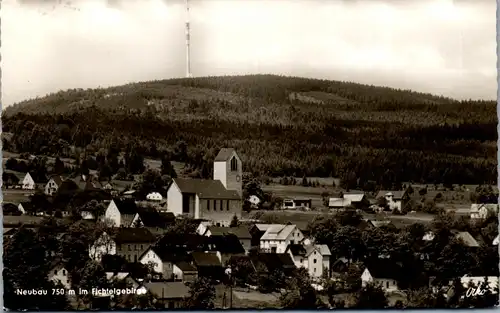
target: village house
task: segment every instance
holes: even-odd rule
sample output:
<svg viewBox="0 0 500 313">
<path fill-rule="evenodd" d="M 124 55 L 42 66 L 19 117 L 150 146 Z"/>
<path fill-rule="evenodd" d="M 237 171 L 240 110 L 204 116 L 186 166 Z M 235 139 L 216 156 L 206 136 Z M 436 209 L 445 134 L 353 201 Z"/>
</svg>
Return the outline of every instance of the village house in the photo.
<svg viewBox="0 0 500 313">
<path fill-rule="evenodd" d="M 103 255 L 107 254 L 123 256 L 128 262 L 138 262 L 139 258 L 156 240 L 153 234 L 148 230 L 144 228 L 117 228 L 109 231 L 109 235 L 107 232 L 103 232 L 99 238 L 89 247 L 89 258 L 100 261 Z"/>
<path fill-rule="evenodd" d="M 234 149 L 223 148 L 216 157 L 214 161 L 214 173 L 213 180 L 195 179 L 188 179 L 174 178 L 168 189 L 167 196 L 167 203 L 168 211 L 177 215 L 186 215 L 198 219 L 212 220 L 217 226 L 228 226 L 235 215 L 241 219 L 242 207 L 242 203 L 241 199 L 242 191 L 242 165 L 241 160 Z"/>
<path fill-rule="evenodd" d="M 500 235 L 497 235 L 494 239 L 492 243 L 493 246 L 498 246 L 500 241 Z"/>
<path fill-rule="evenodd" d="M 169 226 L 175 223 L 175 216 L 170 212 L 159 212 L 153 208 L 139 208 L 139 211 L 132 221 L 131 223 L 131 227 L 144 227 L 151 231 L 154 235 L 160 235 L 164 234 Z"/>
<path fill-rule="evenodd" d="M 28 171 L 22 180 L 21 184 L 21 188 L 25 190 L 34 190 L 36 187 L 36 183 Z"/>
<path fill-rule="evenodd" d="M 497 204 L 471 204 L 470 213 L 470 218 L 473 219 L 485 219 L 490 215 L 494 216 L 498 216 L 499 209 L 499 205 Z"/>
<path fill-rule="evenodd" d="M 277 270 L 282 271 L 287 277 L 293 274 L 293 272 L 296 268 L 295 264 L 291 257 L 289 253 L 260 253 L 255 255 L 250 255 L 249 258 L 256 271 L 258 276 L 268 276 Z"/>
<path fill-rule="evenodd" d="M 103 218 L 110 221 L 115 227 L 129 227 L 132 225 L 132 221 L 137 218 L 138 214 L 138 209 L 136 204 L 134 200 L 130 199 L 123 199 L 125 200 L 118 199 L 114 199 L 110 201 Z"/>
<path fill-rule="evenodd" d="M 147 200 L 150 201 L 155 202 L 159 202 L 163 200 L 163 198 L 161 194 L 157 192 L 150 192 L 146 197 Z"/>
<path fill-rule="evenodd" d="M 167 280 L 174 279 L 174 266 L 175 262 L 183 260 L 184 255 L 177 255 L 170 250 L 166 248 L 156 245 L 148 248 L 139 258 L 139 262 L 147 266 L 151 266 L 153 270 L 157 273 L 161 273 L 163 278 Z"/>
<path fill-rule="evenodd" d="M 51 177 L 45 186 L 44 191 L 45 194 L 49 196 L 50 196 L 54 195 L 62 184 L 63 182 L 63 178 L 62 180 L 61 176 L 56 175 L 56 176 Z"/>
<path fill-rule="evenodd" d="M 63 263 L 59 260 L 57 260 L 52 263 L 50 267 L 50 270 L 48 274 L 48 280 L 53 282 L 56 284 L 61 284 L 64 288 L 69 289 L 71 288 L 71 281 L 69 277 L 69 273 Z"/>
<path fill-rule="evenodd" d="M 387 205 L 390 210 L 394 212 L 395 210 L 399 212 L 401 212 L 403 208 L 407 205 L 410 199 L 410 198 L 406 189 L 402 191 L 390 191 L 382 190 L 377 193 L 376 199 L 383 198 L 386 200 Z"/>
<path fill-rule="evenodd" d="M 261 203 L 261 199 L 258 196 L 254 195 L 250 195 L 247 200 L 250 204 L 252 206 L 250 207 L 254 209 L 258 208 L 259 204 Z"/>
<path fill-rule="evenodd" d="M 330 199 L 329 197 L 328 207 L 329 209 L 337 211 L 341 211 L 345 210 L 350 207 L 352 203 L 351 203 L 350 199 L 346 199 L 337 197 L 331 197 Z"/>
<path fill-rule="evenodd" d="M 244 249 L 247 254 L 250 250 L 251 246 L 251 241 L 252 237 L 247 227 L 243 226 L 233 227 L 227 227 L 207 226 L 203 223 L 200 223 L 199 228 L 198 226 L 197 232 L 200 234 L 208 237 L 213 236 L 220 236 L 233 235 L 237 237 L 241 245 Z"/>
<path fill-rule="evenodd" d="M 284 200 L 282 205 L 282 209 L 286 210 L 286 209 L 290 210 L 301 209 L 299 208 L 307 209 L 311 209 L 312 207 L 312 200 L 310 199 L 300 199 L 296 198 L 298 199 L 286 199 Z"/>
<path fill-rule="evenodd" d="M 220 253 L 212 251 L 204 252 L 196 251 L 191 253 L 192 260 L 191 263 L 197 268 L 199 277 L 204 277 L 216 279 L 221 279 L 224 274 L 224 270 L 223 265 L 221 261 L 221 257 Z"/>
<path fill-rule="evenodd" d="M 329 248 L 325 245 L 310 245 L 292 244 L 287 247 L 286 252 L 290 254 L 297 268 L 303 267 L 307 270 L 310 276 L 314 279 L 318 279 L 325 276 L 330 277 L 330 259 L 331 253 Z"/>
<path fill-rule="evenodd" d="M 353 191 L 351 192 L 344 192 L 343 195 L 343 199 L 347 200 L 350 202 L 350 206 L 358 210 L 362 210 L 365 211 L 370 206 L 370 202 L 364 193 L 365 192 Z"/>
<path fill-rule="evenodd" d="M 257 224 L 256 227 L 266 228 L 265 232 L 260 239 L 260 250 L 273 253 L 285 253 L 287 247 L 291 244 L 296 244 L 300 243 L 304 240 L 304 236 L 302 232 L 298 229 L 296 225 L 267 224 Z"/>
<path fill-rule="evenodd" d="M 151 293 L 155 299 L 155 304 L 157 308 L 175 309 L 179 309 L 184 307 L 186 297 L 189 297 L 189 288 L 182 282 L 149 282 L 142 285 L 141 289 L 143 288 Z"/>
<path fill-rule="evenodd" d="M 109 282 L 123 282 L 129 286 L 133 288 L 138 288 L 140 285 L 131 275 L 129 272 L 106 272 L 106 277 Z"/>
<path fill-rule="evenodd" d="M 198 277 L 198 271 L 195 266 L 185 261 L 178 261 L 180 262 L 175 262 L 173 266 L 173 270 L 174 280 L 179 280 L 186 283 L 190 283 L 195 281 Z"/>
<path fill-rule="evenodd" d="M 213 235 L 209 237 L 211 243 L 212 251 L 215 251 L 222 265 L 225 265 L 232 256 L 237 255 L 245 255 L 245 250 L 236 236 L 232 234 L 227 234 L 223 235 Z"/>
<path fill-rule="evenodd" d="M 361 278 L 362 286 L 365 286 L 369 283 L 374 283 L 380 286 L 387 292 L 398 291 L 398 280 L 401 274 L 399 266 L 388 259 L 379 259 L 377 260 L 372 260 L 367 262 L 366 267 L 362 273 Z"/>
</svg>

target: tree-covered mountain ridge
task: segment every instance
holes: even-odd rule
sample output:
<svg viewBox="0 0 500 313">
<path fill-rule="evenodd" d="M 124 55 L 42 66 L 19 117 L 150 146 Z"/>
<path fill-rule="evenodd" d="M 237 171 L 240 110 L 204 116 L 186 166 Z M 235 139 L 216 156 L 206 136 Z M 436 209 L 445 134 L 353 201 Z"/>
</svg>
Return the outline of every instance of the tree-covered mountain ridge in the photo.
<svg viewBox="0 0 500 313">
<path fill-rule="evenodd" d="M 79 147 L 107 148 L 110 144 L 119 145 L 124 149 L 132 144 L 148 155 L 153 150 L 172 153 L 181 141 L 186 143 L 192 155 L 203 154 L 206 160 L 221 146 L 233 146 L 244 156 L 247 170 L 274 176 L 286 175 L 347 176 L 377 181 L 383 176 L 415 181 L 450 180 L 467 183 L 496 181 L 496 103 L 492 101 L 462 101 L 418 92 L 344 82 L 272 75 L 248 75 L 174 79 L 135 83 L 109 88 L 68 90 L 21 102 L 5 109 L 2 119 L 4 131 L 13 133 L 10 149 L 19 151 L 42 148 L 49 151 L 57 151 L 54 142 L 62 140 Z"/>
</svg>

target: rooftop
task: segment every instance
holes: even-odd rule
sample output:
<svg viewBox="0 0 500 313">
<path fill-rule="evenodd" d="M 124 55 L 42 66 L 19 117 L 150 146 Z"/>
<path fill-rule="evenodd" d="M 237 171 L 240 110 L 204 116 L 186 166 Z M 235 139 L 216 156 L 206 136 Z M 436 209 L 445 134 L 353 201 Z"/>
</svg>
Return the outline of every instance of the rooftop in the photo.
<svg viewBox="0 0 500 313">
<path fill-rule="evenodd" d="M 236 191 L 228 190 L 224 187 L 220 180 L 193 179 L 189 179 L 175 178 L 173 181 L 178 187 L 182 193 L 196 194 L 199 198 L 204 199 L 218 199 L 237 200 L 242 199 Z"/>
</svg>

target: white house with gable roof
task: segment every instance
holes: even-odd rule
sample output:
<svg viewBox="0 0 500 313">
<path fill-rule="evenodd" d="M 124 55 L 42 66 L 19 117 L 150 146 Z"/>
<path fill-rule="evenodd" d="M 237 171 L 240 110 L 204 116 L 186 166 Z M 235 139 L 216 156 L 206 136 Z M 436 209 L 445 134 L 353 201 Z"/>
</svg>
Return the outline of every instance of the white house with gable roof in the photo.
<svg viewBox="0 0 500 313">
<path fill-rule="evenodd" d="M 260 239 L 260 248 L 261 250 L 273 253 L 285 253 L 287 247 L 291 244 L 296 244 L 301 243 L 304 239 L 304 235 L 296 225 L 269 224 L 265 232 Z"/>
</svg>

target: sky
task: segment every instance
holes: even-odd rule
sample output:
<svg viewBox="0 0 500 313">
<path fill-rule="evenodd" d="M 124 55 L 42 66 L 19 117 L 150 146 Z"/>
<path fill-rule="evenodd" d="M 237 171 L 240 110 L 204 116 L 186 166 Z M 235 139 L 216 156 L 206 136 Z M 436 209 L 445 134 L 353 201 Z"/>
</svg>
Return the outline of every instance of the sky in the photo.
<svg viewBox="0 0 500 313">
<path fill-rule="evenodd" d="M 348 81 L 428 92 L 459 99 L 496 99 L 496 0 L 190 0 L 191 48 L 191 68 L 194 76 L 265 73 Z M 3 0 L 0 14 L 2 23 L 1 39 L 2 103 L 4 107 L 23 100 L 70 88 L 92 88 L 119 85 L 134 82 L 185 76 L 186 56 L 184 23 L 186 18 L 184 0 Z"/>
</svg>

